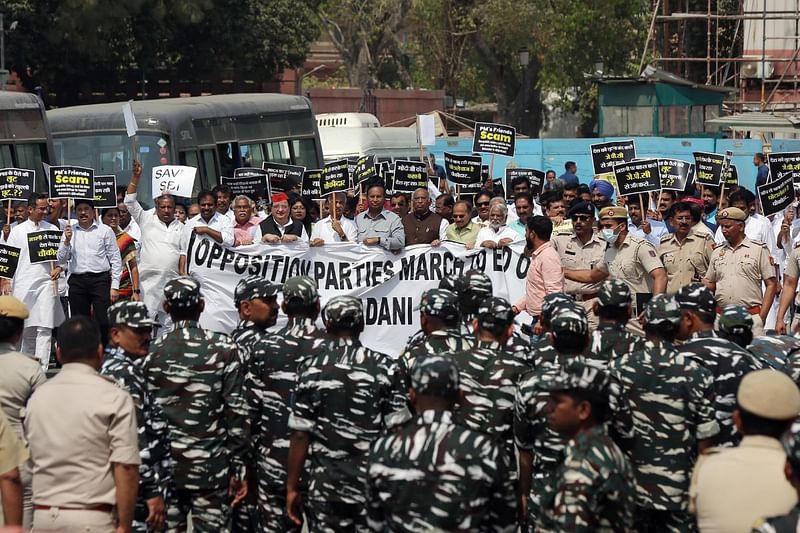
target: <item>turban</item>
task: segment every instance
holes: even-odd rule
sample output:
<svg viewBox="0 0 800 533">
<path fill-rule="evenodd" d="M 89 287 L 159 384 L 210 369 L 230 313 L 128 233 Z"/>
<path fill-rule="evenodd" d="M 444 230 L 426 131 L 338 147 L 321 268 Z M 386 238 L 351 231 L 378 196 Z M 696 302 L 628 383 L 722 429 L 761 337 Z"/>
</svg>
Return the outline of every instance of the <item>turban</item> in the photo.
<svg viewBox="0 0 800 533">
<path fill-rule="evenodd" d="M 589 187 L 590 191 L 593 192 L 597 190 L 599 194 L 608 198 L 612 198 L 614 195 L 614 188 L 609 182 L 602 180 L 595 179 L 590 182 Z"/>
</svg>

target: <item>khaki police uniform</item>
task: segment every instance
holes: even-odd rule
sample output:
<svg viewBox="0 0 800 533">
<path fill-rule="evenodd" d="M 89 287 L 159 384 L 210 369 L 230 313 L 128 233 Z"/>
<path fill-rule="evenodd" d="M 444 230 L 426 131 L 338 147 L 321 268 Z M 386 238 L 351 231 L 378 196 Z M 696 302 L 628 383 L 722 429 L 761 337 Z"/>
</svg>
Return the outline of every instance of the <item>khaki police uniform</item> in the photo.
<svg viewBox="0 0 800 533">
<path fill-rule="evenodd" d="M 27 461 L 28 457 L 28 453 L 19 437 L 17 433 L 12 427 L 9 421 L 2 411 L 0 411 L 0 475 L 9 473 Z M 2 508 L 0 508 L 0 526 L 4 526 L 4 518 Z"/>
<path fill-rule="evenodd" d="M 66 363 L 57 376 L 38 388 L 31 398 L 24 423 L 25 433 L 30 449 L 33 478 L 34 528 L 46 530 L 76 530 L 90 532 L 113 532 L 116 526 L 113 508 L 116 502 L 116 495 L 112 463 L 138 465 L 140 461 L 137 439 L 136 415 L 131 397 L 110 378 L 102 376 L 91 366 L 81 363 Z"/>
<path fill-rule="evenodd" d="M 712 252 L 706 277 L 711 282 L 716 283 L 715 298 L 718 307 L 733 304 L 744 305 L 753 316 L 753 335 L 758 336 L 763 335 L 763 324 L 759 315 L 763 298 L 762 281 L 775 277 L 775 268 L 768 249 L 762 242 L 752 241 L 746 237 L 735 249 L 726 241 L 716 246 Z"/>
<path fill-rule="evenodd" d="M 700 533 L 749 533 L 753 524 L 761 517 L 787 514 L 797 502 L 797 494 L 785 477 L 783 472 L 786 454 L 779 440 L 767 436 L 745 435 L 737 448 L 712 449 L 705 452 L 695 465 L 690 488 L 690 511 L 696 515 Z M 737 392 L 737 401 L 741 408 L 762 418 L 791 421 L 800 411 L 800 391 L 791 379 L 783 373 L 768 369 L 749 373 L 742 379 Z"/>
<path fill-rule="evenodd" d="M 598 267 L 604 260 L 607 244 L 596 232 L 585 244 L 573 233 L 554 236 L 551 241 L 561 259 L 564 270 L 587 270 Z M 582 283 L 566 279 L 564 279 L 564 292 L 575 296 L 576 300 L 586 311 L 591 332 L 598 326 L 597 317 L 592 311 L 601 283 Z"/>
<path fill-rule="evenodd" d="M 800 241 L 793 248 L 786 262 L 784 273 L 785 276 L 796 278 L 800 278 Z M 800 312 L 796 311 L 792 322 L 790 331 L 794 331 L 795 328 L 800 321 Z M 800 293 L 796 294 L 795 302 L 796 306 L 800 306 Z"/>
<path fill-rule="evenodd" d="M 653 270 L 663 267 L 654 246 L 646 240 L 628 233 L 620 247 L 609 245 L 604 256 L 604 262 L 599 263 L 598 268 L 608 273 L 610 278 L 624 281 L 630 288 L 638 314 L 642 310 L 644 296 L 652 294 L 652 287 L 653 283 L 650 274 Z"/>
<path fill-rule="evenodd" d="M 684 240 L 680 242 L 675 233 L 664 235 L 661 239 L 661 243 L 658 251 L 660 259 L 667 273 L 668 281 L 666 294 L 674 294 L 682 287 L 694 282 L 701 282 L 708 268 L 713 242 L 709 234 L 700 234 L 691 229 Z"/>
</svg>

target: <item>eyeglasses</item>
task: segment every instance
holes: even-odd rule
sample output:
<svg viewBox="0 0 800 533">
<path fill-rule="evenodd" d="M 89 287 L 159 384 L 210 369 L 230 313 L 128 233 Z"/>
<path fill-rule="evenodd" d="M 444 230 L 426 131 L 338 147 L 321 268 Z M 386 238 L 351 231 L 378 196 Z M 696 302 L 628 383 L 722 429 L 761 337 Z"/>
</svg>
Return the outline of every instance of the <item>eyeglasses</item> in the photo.
<svg viewBox="0 0 800 533">
<path fill-rule="evenodd" d="M 570 218 L 574 221 L 588 221 L 591 217 L 588 215 L 574 215 Z"/>
<path fill-rule="evenodd" d="M 489 201 L 485 201 L 487 202 L 480 202 L 476 203 L 476 206 L 479 207 L 484 207 L 489 206 L 491 202 Z"/>
<path fill-rule="evenodd" d="M 682 216 L 680 217 L 674 217 L 674 220 L 678 222 L 688 222 L 692 220 L 691 216 Z"/>
</svg>

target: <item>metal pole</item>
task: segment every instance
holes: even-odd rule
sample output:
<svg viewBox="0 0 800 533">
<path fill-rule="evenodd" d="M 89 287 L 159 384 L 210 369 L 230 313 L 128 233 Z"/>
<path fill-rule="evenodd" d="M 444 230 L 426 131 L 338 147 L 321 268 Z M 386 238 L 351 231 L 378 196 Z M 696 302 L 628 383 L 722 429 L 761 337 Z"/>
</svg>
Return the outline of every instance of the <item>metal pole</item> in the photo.
<svg viewBox="0 0 800 533">
<path fill-rule="evenodd" d="M 765 80 L 766 76 L 765 61 L 766 39 L 766 16 L 767 10 L 766 6 L 767 0 L 763 0 L 762 23 L 762 54 L 761 65 L 762 69 L 761 76 L 761 92 L 760 111 L 763 112 L 766 106 L 765 95 Z"/>
<path fill-rule="evenodd" d="M 5 70 L 5 52 L 4 37 L 5 33 L 4 24 L 4 14 L 0 14 L 0 70 Z"/>
</svg>

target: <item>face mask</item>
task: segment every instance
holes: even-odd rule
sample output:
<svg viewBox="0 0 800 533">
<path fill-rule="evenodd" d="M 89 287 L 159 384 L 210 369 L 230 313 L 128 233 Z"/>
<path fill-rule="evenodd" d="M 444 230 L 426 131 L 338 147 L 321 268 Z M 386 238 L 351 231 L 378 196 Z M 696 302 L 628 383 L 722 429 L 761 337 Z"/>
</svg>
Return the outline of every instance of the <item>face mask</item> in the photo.
<svg viewBox="0 0 800 533">
<path fill-rule="evenodd" d="M 612 229 L 601 229 L 601 238 L 610 244 L 615 243 L 619 235 Z"/>
</svg>

